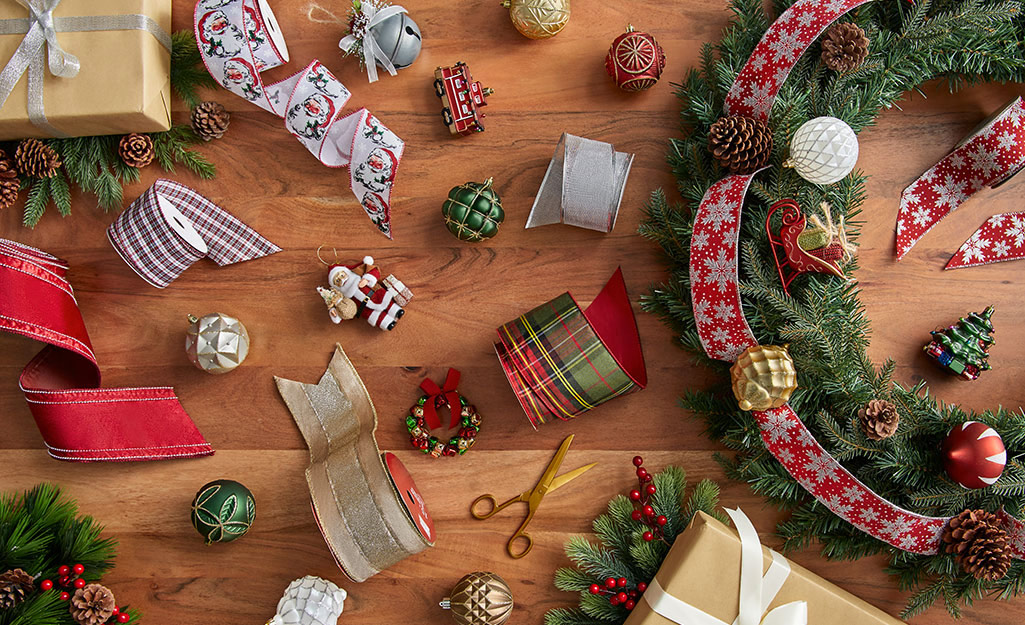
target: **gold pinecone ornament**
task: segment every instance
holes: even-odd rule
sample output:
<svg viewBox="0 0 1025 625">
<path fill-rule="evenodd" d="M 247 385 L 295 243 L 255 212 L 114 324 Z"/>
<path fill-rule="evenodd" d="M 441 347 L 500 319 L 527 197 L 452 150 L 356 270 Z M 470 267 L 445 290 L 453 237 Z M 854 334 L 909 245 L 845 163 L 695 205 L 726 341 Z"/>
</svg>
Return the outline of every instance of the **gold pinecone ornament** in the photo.
<svg viewBox="0 0 1025 625">
<path fill-rule="evenodd" d="M 855 24 L 849 23 L 841 23 L 835 25 L 828 30 L 823 37 L 821 58 L 824 65 L 835 72 L 841 73 L 850 71 L 858 67 L 864 62 L 868 55 L 869 41 L 864 30 Z"/>
<path fill-rule="evenodd" d="M 14 161 L 18 171 L 25 176 L 37 178 L 47 178 L 53 176 L 62 163 L 59 155 L 54 149 L 37 139 L 27 139 L 20 141 L 15 151 Z"/>
<path fill-rule="evenodd" d="M 440 604 L 444 609 L 450 609 L 454 620 L 461 625 L 501 625 L 507 621 L 513 609 L 513 597 L 507 584 L 500 576 L 489 572 L 474 572 L 465 576 L 456 583 L 450 593 Z"/>
<path fill-rule="evenodd" d="M 981 510 L 965 510 L 950 520 L 942 538 L 945 552 L 956 556 L 957 561 L 963 570 L 979 580 L 994 581 L 1004 578 L 1011 563 L 1011 553 L 1007 535 L 997 515 Z"/>
<path fill-rule="evenodd" d="M 890 437 L 897 431 L 900 419 L 896 406 L 889 401 L 877 399 L 873 399 L 865 406 L 858 411 L 858 417 L 863 431 L 869 439 L 878 441 Z"/>
<path fill-rule="evenodd" d="M 731 368 L 732 389 L 741 409 L 747 411 L 753 410 L 762 411 L 780 407 L 788 401 L 793 391 L 797 388 L 796 373 L 793 361 L 785 346 L 767 345 L 751 346 L 743 352 Z"/>
<path fill-rule="evenodd" d="M 118 151 L 123 162 L 130 167 L 138 168 L 142 168 L 150 164 L 154 157 L 154 152 L 153 141 L 148 135 L 136 133 L 132 133 L 122 137 L 119 143 Z"/>
<path fill-rule="evenodd" d="M 773 143 L 772 133 L 765 121 L 743 116 L 727 116 L 719 119 L 709 129 L 708 148 L 717 162 L 733 174 L 751 174 L 765 166 L 771 155 Z"/>
<path fill-rule="evenodd" d="M 221 138 L 228 128 L 230 121 L 230 113 L 220 103 L 212 101 L 205 101 L 196 106 L 191 112 L 191 125 L 194 132 L 205 141 Z"/>
<path fill-rule="evenodd" d="M 116 603 L 113 593 L 101 584 L 93 583 L 76 590 L 69 603 L 70 612 L 75 621 L 81 625 L 102 625 L 112 616 Z"/>
<path fill-rule="evenodd" d="M 0 209 L 7 208 L 15 203 L 18 197 L 20 189 L 20 182 L 17 170 L 15 164 L 7 155 L 3 150 L 0 150 Z"/>
<path fill-rule="evenodd" d="M 0 610 L 9 609 L 19 604 L 25 600 L 26 596 L 34 590 L 33 577 L 21 569 L 13 569 L 0 574 Z"/>
</svg>

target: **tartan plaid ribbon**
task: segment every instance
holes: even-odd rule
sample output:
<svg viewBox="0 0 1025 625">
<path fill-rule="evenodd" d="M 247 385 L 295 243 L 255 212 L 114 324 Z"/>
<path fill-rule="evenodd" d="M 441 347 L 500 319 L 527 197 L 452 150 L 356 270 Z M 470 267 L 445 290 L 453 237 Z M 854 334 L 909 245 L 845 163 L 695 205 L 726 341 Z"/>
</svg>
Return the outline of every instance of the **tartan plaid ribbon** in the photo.
<svg viewBox="0 0 1025 625">
<path fill-rule="evenodd" d="M 597 334 L 582 310 L 568 292 L 501 326 L 498 330 L 500 341 L 494 344 L 500 362 L 521 406 L 535 428 L 554 417 L 568 420 L 613 398 L 642 388 L 629 376 Z"/>
<path fill-rule="evenodd" d="M 222 266 L 266 256 L 282 250 L 250 227 L 194 190 L 171 180 L 159 179 L 124 211 L 108 228 L 108 239 L 120 256 L 139 276 L 157 288 L 165 288 L 200 258 L 207 257 Z M 205 245 L 205 251 L 190 241 L 167 218 L 161 206 L 161 200 L 170 204 L 186 219 L 187 224 L 176 224 L 185 230 L 192 229 Z"/>
</svg>

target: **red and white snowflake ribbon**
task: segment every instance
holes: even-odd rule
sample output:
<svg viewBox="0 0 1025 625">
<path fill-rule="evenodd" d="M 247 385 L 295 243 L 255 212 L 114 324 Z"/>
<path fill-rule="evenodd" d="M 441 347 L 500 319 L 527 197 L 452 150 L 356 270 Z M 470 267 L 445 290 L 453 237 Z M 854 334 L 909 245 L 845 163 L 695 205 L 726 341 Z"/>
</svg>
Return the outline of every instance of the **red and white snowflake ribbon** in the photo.
<svg viewBox="0 0 1025 625">
<path fill-rule="evenodd" d="M 981 189 L 999 184 L 1025 166 L 1025 104 L 1019 96 L 993 116 L 967 138 L 953 151 L 924 173 L 903 191 L 897 219 L 896 253 L 898 261 L 930 230 L 946 216 Z M 962 246 L 945 268 L 951 269 L 1025 257 L 1025 237 L 1019 224 L 1017 237 L 1013 227 L 1002 233 L 1002 215 L 991 219 Z"/>
<path fill-rule="evenodd" d="M 374 224 L 391 239 L 391 195 L 396 173 L 405 143 L 364 108 L 343 117 L 341 112 L 351 93 L 316 59 L 304 69 L 278 83 L 264 84 L 261 72 L 288 63 L 288 51 L 273 13 L 263 0 L 200 0 L 195 7 L 195 34 L 205 65 L 212 76 L 228 90 L 285 120 L 286 128 L 324 164 L 330 167 L 350 167 L 350 188 Z"/>
</svg>

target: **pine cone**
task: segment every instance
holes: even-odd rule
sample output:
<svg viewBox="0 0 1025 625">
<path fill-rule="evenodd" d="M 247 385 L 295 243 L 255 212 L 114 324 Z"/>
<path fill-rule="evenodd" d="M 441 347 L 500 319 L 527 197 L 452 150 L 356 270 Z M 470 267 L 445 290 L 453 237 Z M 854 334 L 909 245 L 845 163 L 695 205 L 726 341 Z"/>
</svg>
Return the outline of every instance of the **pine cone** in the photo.
<svg viewBox="0 0 1025 625">
<path fill-rule="evenodd" d="M 0 574 L 0 610 L 11 608 L 24 601 L 26 595 L 34 590 L 33 577 L 21 569 L 13 569 Z"/>
<path fill-rule="evenodd" d="M 112 616 L 116 603 L 113 593 L 101 584 L 93 583 L 85 586 L 76 591 L 70 601 L 70 612 L 75 621 L 81 625 L 100 625 L 104 623 Z"/>
<path fill-rule="evenodd" d="M 727 116 L 719 119 L 711 127 L 709 132 L 708 147 L 717 162 L 734 174 L 750 174 L 765 166 L 771 155 L 773 142 L 772 133 L 767 124 L 763 121 L 741 116 Z"/>
<path fill-rule="evenodd" d="M 840 23 L 829 29 L 825 34 L 822 41 L 822 53 L 821 58 L 826 67 L 836 72 L 848 72 L 860 66 L 864 61 L 868 54 L 869 41 L 863 29 L 853 23 Z"/>
<path fill-rule="evenodd" d="M 52 148 L 37 139 L 25 139 L 20 142 L 16 149 L 14 159 L 18 171 L 25 176 L 39 178 L 47 178 L 53 176 L 62 163 L 59 154 Z"/>
<path fill-rule="evenodd" d="M 144 167 L 151 163 L 154 157 L 154 152 L 152 139 L 148 135 L 135 133 L 124 135 L 120 141 L 118 150 L 121 158 L 129 167 L 140 168 Z"/>
<path fill-rule="evenodd" d="M 0 209 L 6 208 L 14 204 L 19 194 L 20 188 L 20 180 L 14 163 L 6 154 L 3 150 L 0 150 Z"/>
<path fill-rule="evenodd" d="M 221 138 L 226 131 L 230 121 L 230 114 L 219 102 L 207 101 L 201 103 L 192 110 L 191 117 L 191 125 L 196 134 L 205 141 Z"/>
<path fill-rule="evenodd" d="M 862 429 L 868 438 L 872 440 L 882 440 L 891 436 L 897 431 L 900 419 L 895 405 L 885 400 L 874 399 L 869 401 L 867 405 L 858 411 L 858 415 Z"/>
<path fill-rule="evenodd" d="M 981 510 L 966 510 L 950 520 L 942 538 L 945 552 L 956 556 L 957 561 L 963 570 L 978 579 L 989 581 L 999 580 L 1005 576 L 1010 565 L 1011 555 L 1007 535 L 997 515 Z"/>
</svg>

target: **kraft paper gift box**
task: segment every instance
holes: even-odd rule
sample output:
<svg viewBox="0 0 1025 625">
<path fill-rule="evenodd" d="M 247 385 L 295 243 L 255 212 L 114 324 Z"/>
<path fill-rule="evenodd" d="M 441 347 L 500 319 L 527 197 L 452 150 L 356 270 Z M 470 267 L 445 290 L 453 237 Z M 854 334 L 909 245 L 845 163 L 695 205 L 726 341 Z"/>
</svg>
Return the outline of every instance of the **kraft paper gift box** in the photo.
<svg viewBox="0 0 1025 625">
<path fill-rule="evenodd" d="M 164 131 L 170 129 L 170 51 L 148 30 L 105 30 L 110 26 L 89 24 L 99 21 L 91 16 L 146 16 L 165 33 L 171 33 L 171 0 L 62 0 L 53 11 L 57 42 L 64 51 L 78 58 L 81 67 L 76 77 L 54 77 L 46 61 L 38 73 L 42 74 L 42 96 L 46 122 L 67 136 L 83 136 Z M 30 121 L 28 75 L 27 71 L 21 75 L 0 111 L 0 140 L 55 136 L 51 132 Z M 28 19 L 29 10 L 17 0 L 0 0 L 0 33 L 0 61 L 0 66 L 7 66 L 25 37 L 24 32 L 33 22 Z M 71 32 L 63 29 L 89 23 L 88 27 L 105 29 Z M 121 21 L 145 22 L 140 18 L 121 17 Z M 32 0 L 32 4 L 41 5 L 50 0 Z M 48 47 L 44 45 L 41 53 L 49 55 Z"/>
<path fill-rule="evenodd" d="M 699 511 L 685 531 L 678 536 L 655 577 L 626 621 L 626 625 L 673 625 L 673 621 L 655 612 L 646 599 L 656 581 L 665 593 L 727 624 L 733 623 L 739 612 L 742 545 L 738 531 Z M 904 625 L 901 621 L 823 579 L 815 574 L 777 554 L 778 558 L 789 564 L 790 571 L 778 593 L 768 606 L 767 612 L 789 603 L 803 601 L 807 607 L 807 624 L 812 625 L 836 624 L 849 625 Z M 760 576 L 773 560 L 770 549 L 759 545 L 761 553 Z M 687 619 L 685 625 L 700 625 L 702 618 Z M 762 610 L 757 610 L 757 623 L 762 621 Z"/>
</svg>

